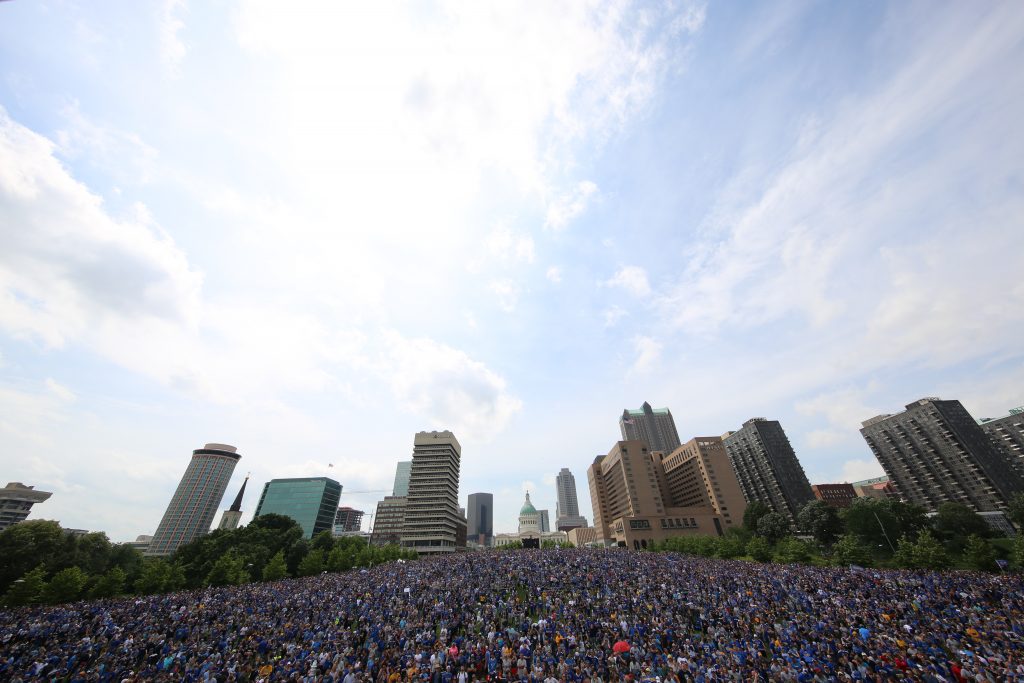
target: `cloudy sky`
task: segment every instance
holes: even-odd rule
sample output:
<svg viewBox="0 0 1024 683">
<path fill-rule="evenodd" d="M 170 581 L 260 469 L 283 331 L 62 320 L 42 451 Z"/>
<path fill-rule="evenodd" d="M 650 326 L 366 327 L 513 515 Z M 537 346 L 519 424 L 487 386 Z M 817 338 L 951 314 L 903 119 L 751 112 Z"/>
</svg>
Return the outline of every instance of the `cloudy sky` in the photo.
<svg viewBox="0 0 1024 683">
<path fill-rule="evenodd" d="M 377 3 L 17 0 L 0 4 L 0 477 L 55 492 L 33 515 L 125 540 L 154 530 L 193 450 L 210 441 L 235 444 L 243 456 L 227 495 L 252 471 L 247 513 L 270 477 L 333 475 L 350 491 L 344 502 L 371 511 L 420 429 L 452 428 L 463 445 L 460 499 L 477 490 L 495 493 L 497 531 L 512 531 L 525 488 L 554 515 L 554 474 L 565 465 L 576 474 L 583 513 L 591 517 L 585 467 L 618 439 L 617 416 L 645 401 L 672 409 L 682 439 L 734 429 L 753 415 L 781 420 L 812 483 L 857 479 L 881 473 L 857 431 L 862 420 L 927 395 L 961 399 L 977 418 L 1024 404 L 1024 10 L 1018 2 L 780 3 Z"/>
</svg>

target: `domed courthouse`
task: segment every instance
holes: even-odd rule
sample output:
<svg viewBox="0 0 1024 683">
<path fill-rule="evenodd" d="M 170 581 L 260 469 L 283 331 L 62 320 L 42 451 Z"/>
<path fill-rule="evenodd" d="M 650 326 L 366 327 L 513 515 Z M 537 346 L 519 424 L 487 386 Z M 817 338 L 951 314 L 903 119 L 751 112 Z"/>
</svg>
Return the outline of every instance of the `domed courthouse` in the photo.
<svg viewBox="0 0 1024 683">
<path fill-rule="evenodd" d="M 518 532 L 514 534 L 508 533 L 495 535 L 495 546 L 502 546 L 518 541 L 535 540 L 542 544 L 544 541 L 567 542 L 567 533 L 558 531 L 543 531 L 542 516 L 531 502 L 528 491 L 518 519 Z"/>
</svg>

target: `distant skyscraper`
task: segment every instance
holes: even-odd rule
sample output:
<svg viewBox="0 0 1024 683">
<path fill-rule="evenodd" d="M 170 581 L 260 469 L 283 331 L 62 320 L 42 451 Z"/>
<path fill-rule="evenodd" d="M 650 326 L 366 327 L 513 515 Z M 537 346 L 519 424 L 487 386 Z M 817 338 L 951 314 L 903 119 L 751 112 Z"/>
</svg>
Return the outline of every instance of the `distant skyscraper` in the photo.
<svg viewBox="0 0 1024 683">
<path fill-rule="evenodd" d="M 182 545 L 186 544 L 209 532 L 216 511 L 222 499 L 235 467 L 241 458 L 234 446 L 216 443 L 207 443 L 204 448 L 194 450 L 192 458 L 165 512 L 147 552 L 148 555 L 159 556 L 169 555 Z"/>
<path fill-rule="evenodd" d="M 482 546 L 493 546 L 493 495 L 489 493 L 475 493 L 469 495 L 467 513 L 468 529 L 467 533 L 469 540 Z"/>
<path fill-rule="evenodd" d="M 540 517 L 540 530 L 542 533 L 551 531 L 550 524 L 550 518 L 548 509 L 542 509 L 537 511 Z"/>
<path fill-rule="evenodd" d="M 399 544 L 402 530 L 404 526 L 407 498 L 402 496 L 387 496 L 378 503 L 374 517 L 371 538 L 371 544 L 380 545 Z"/>
<path fill-rule="evenodd" d="M 348 533 L 360 531 L 363 518 L 365 512 L 346 506 L 342 506 L 337 509 L 334 525 L 334 529 L 335 533 Z"/>
<path fill-rule="evenodd" d="M 10 482 L 0 492 L 0 531 L 27 518 L 33 505 L 44 501 L 51 497 L 52 493 L 43 491 L 35 490 L 33 486 L 26 486 L 19 482 Z"/>
<path fill-rule="evenodd" d="M 624 441 L 636 440 L 645 441 L 651 451 L 659 451 L 665 453 L 670 453 L 681 445 L 677 430 L 671 412 L 668 408 L 654 409 L 646 401 L 639 410 L 624 410 L 619 420 L 620 430 Z"/>
<path fill-rule="evenodd" d="M 671 453 L 661 455 L 659 459 L 661 465 L 659 476 L 664 476 L 663 489 L 667 505 L 686 507 L 693 506 L 709 506 L 721 517 L 726 526 L 741 526 L 746 504 L 742 491 L 721 438 L 717 436 L 694 437 Z"/>
<path fill-rule="evenodd" d="M 1010 452 L 999 447 L 958 401 L 925 398 L 906 406 L 906 411 L 895 415 L 881 415 L 863 422 L 861 434 L 885 471 L 899 496 L 934 512 L 943 502 L 960 502 L 980 512 L 1005 510 L 1010 500 L 1015 494 L 1024 490 L 1024 482 L 1013 466 Z"/>
<path fill-rule="evenodd" d="M 412 549 L 422 555 L 441 554 L 455 552 L 460 534 L 460 517 L 458 511 L 458 495 L 461 447 L 454 435 L 449 431 L 418 432 L 414 439 L 414 449 L 403 531 L 401 535 L 401 543 L 404 548 Z"/>
<path fill-rule="evenodd" d="M 342 486 L 338 481 L 325 477 L 275 479 L 265 484 L 254 518 L 271 513 L 287 516 L 296 521 L 303 530 L 304 537 L 308 539 L 323 531 L 331 531 L 336 517 Z"/>
<path fill-rule="evenodd" d="M 235 499 L 230 508 L 222 513 L 222 517 L 217 529 L 224 530 L 231 530 L 236 529 L 242 515 L 241 509 L 241 505 L 249 476 L 247 475 L 241 486 Z"/>
<path fill-rule="evenodd" d="M 779 422 L 762 418 L 752 418 L 744 423 L 741 429 L 722 439 L 746 502 L 760 501 L 776 512 L 786 515 L 794 522 L 800 510 L 814 498 L 810 485 L 793 449 Z"/>
<path fill-rule="evenodd" d="M 392 496 L 399 496 L 403 497 L 408 495 L 412 464 L 412 461 L 401 461 L 397 463 Z"/>
<path fill-rule="evenodd" d="M 1010 410 L 1008 415 L 994 419 L 984 419 L 980 421 L 981 428 L 997 446 L 1007 455 L 1018 472 L 1024 471 L 1024 407 L 1019 407 Z"/>
<path fill-rule="evenodd" d="M 575 528 L 587 526 L 587 519 L 579 514 L 579 510 L 575 478 L 568 468 L 562 468 L 556 478 L 557 501 L 556 506 L 556 528 L 561 531 L 567 531 Z"/>
</svg>

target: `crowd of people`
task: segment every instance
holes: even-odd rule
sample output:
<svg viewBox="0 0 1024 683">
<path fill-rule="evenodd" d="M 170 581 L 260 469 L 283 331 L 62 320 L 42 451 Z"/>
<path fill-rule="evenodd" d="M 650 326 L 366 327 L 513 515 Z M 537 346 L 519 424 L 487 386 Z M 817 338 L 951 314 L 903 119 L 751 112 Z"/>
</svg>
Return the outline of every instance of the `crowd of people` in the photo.
<svg viewBox="0 0 1024 683">
<path fill-rule="evenodd" d="M 306 578 L 180 593 L 0 611 L 0 681 L 290 681 L 342 683 L 471 683 L 478 681 L 548 683 L 611 683 L 743 681 L 1024 681 L 1024 583 L 1019 576 L 828 568 L 702 559 L 667 553 L 580 549 L 466 553 Z"/>
</svg>

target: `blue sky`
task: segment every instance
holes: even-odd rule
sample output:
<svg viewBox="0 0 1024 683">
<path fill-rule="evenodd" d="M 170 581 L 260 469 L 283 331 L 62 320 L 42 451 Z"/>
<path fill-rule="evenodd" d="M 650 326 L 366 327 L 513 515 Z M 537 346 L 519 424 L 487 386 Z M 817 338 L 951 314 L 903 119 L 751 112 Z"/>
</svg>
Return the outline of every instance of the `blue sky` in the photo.
<svg viewBox="0 0 1024 683">
<path fill-rule="evenodd" d="M 618 439 L 617 415 L 646 401 L 672 409 L 682 439 L 733 430 L 752 415 L 780 419 L 812 482 L 852 480 L 881 473 L 857 431 L 861 421 L 929 394 L 962 400 L 977 418 L 1024 404 L 1024 249 L 1024 97 L 1024 13 L 1018 3 L 480 3 L 188 2 L 0 2 L 0 461 L 3 477 L 55 492 L 34 514 L 125 540 L 153 532 L 193 449 L 211 441 L 235 444 L 243 456 L 228 494 L 252 471 L 248 513 L 269 477 L 333 475 L 351 492 L 390 489 L 395 462 L 410 456 L 414 431 L 449 427 L 464 445 L 460 499 L 477 490 L 494 492 L 497 531 L 512 530 L 526 488 L 539 508 L 554 507 L 554 477 L 562 466 L 575 472 L 584 515 L 591 516 L 585 468 Z M 351 493 L 344 502 L 371 511 L 379 494 Z"/>
</svg>

